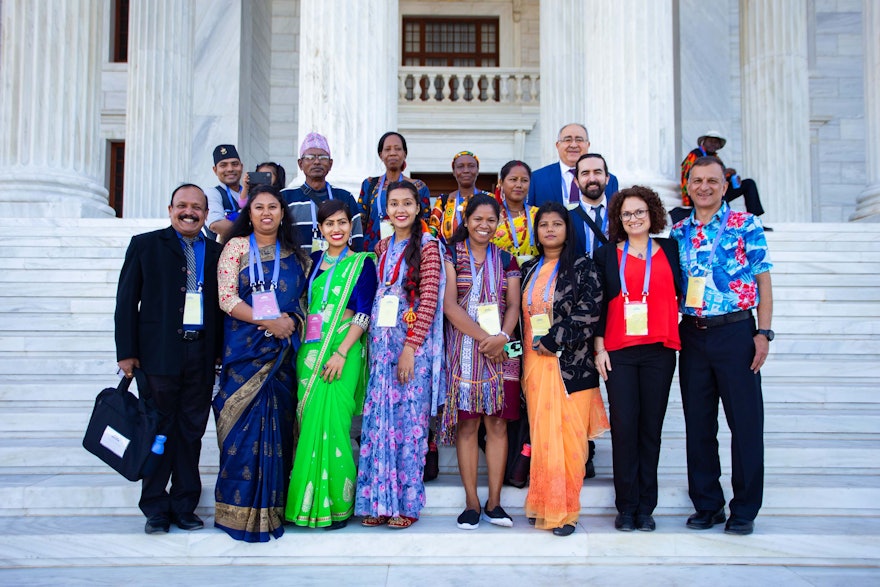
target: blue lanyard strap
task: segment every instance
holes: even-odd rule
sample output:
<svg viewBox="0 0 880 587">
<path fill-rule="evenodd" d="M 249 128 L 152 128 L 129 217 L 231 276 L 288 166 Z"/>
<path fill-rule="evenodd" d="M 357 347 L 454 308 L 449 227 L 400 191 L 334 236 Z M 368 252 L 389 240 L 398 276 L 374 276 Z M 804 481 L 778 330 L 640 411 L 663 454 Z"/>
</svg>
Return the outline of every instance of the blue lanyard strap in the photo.
<svg viewBox="0 0 880 587">
<path fill-rule="evenodd" d="M 311 213 L 313 232 L 313 238 L 321 238 L 318 227 L 317 212 L 317 206 L 313 200 L 309 198 Z M 328 193 L 328 197 L 331 201 L 333 198 L 332 189 L 329 182 L 324 182 Z M 307 194 L 307 184 L 304 183 L 302 187 L 303 192 Z M 314 191 L 309 186 L 309 190 Z"/>
<path fill-rule="evenodd" d="M 331 289 L 333 276 L 336 268 L 346 255 L 349 249 L 345 247 L 336 260 L 331 266 L 324 286 L 321 309 L 322 311 L 327 307 L 328 295 Z M 313 289 L 313 285 L 321 266 L 325 260 L 326 252 L 324 252 L 315 268 L 312 272 L 309 280 L 308 289 L 308 309 L 311 310 L 311 306 Z"/>
<path fill-rule="evenodd" d="M 385 218 L 386 214 L 386 210 L 385 206 L 382 201 L 383 197 L 386 192 L 385 188 L 386 176 L 388 174 L 383 174 L 378 182 L 378 188 L 377 195 L 375 200 L 375 204 L 377 208 L 378 214 L 378 218 L 380 221 Z"/>
<path fill-rule="evenodd" d="M 718 247 L 727 224 L 730 213 L 729 207 L 725 212 L 721 219 L 720 225 L 708 258 L 706 262 L 706 272 L 710 270 Z M 692 250 L 691 236 L 692 224 L 688 221 L 686 229 L 686 261 L 688 274 L 691 275 L 691 269 L 692 257 L 691 248 Z M 697 260 L 697 265 L 699 268 L 699 263 Z"/>
<path fill-rule="evenodd" d="M 589 247 L 590 257 L 595 247 L 596 236 L 593 232 L 589 225 L 585 223 L 584 229 L 585 227 L 586 239 Z M 607 235 L 608 223 L 608 206 L 605 204 L 599 204 L 605 209 L 600 229 L 603 235 Z M 581 200 L 578 201 L 585 213 L 593 219 L 591 206 L 589 207 Z"/>
<path fill-rule="evenodd" d="M 240 210 L 240 206 L 237 199 L 232 196 L 232 193 L 228 185 L 224 184 L 227 196 L 229 201 L 232 206 L 232 211 Z M 240 195 L 241 191 L 241 187 L 238 192 Z"/>
<path fill-rule="evenodd" d="M 544 258 L 542 255 L 535 269 L 528 291 L 528 304 L 531 308 L 533 304 L 533 291 L 541 269 L 544 263 Z M 544 291 L 543 300 L 545 304 L 549 301 L 549 297 L 552 283 L 558 273 L 559 267 L 559 260 L 557 260 Z"/>
<path fill-rule="evenodd" d="M 455 204 L 456 222 L 456 226 L 461 225 L 462 221 L 461 208 L 463 204 L 461 198 L 460 190 L 455 191 Z"/>
<path fill-rule="evenodd" d="M 508 224 L 510 230 L 511 238 L 515 251 L 519 251 L 519 243 L 513 218 L 507 203 L 506 198 L 504 198 L 503 202 L 507 218 Z M 529 237 L 530 247 L 534 249 L 534 228 L 531 224 L 530 207 L 526 204 L 524 204 L 525 217 L 526 221 L 526 227 Z"/>
<path fill-rule="evenodd" d="M 619 274 L 621 285 L 621 291 L 627 304 L 629 301 L 629 294 L 625 278 L 625 268 L 628 256 L 629 241 L 628 238 L 624 245 L 623 252 L 619 268 Z M 642 302 L 644 302 L 648 295 L 652 260 L 652 241 L 649 237 L 646 253 L 646 265 L 642 293 Z"/>
<path fill-rule="evenodd" d="M 380 280 L 384 282 L 386 286 L 392 285 L 399 277 L 399 269 L 403 260 L 403 253 L 402 251 L 397 263 L 394 275 L 388 280 L 389 275 L 387 265 L 388 259 L 395 246 L 396 234 L 392 234 L 388 247 L 382 257 L 381 262 Z M 399 243 L 405 246 L 408 243 L 409 239 L 406 239 Z"/>
<path fill-rule="evenodd" d="M 252 287 L 258 291 L 265 291 L 265 287 L 264 274 L 258 248 L 254 234 L 252 233 L 249 241 L 250 245 L 249 258 L 249 276 Z M 276 245 L 273 274 L 272 280 L 269 288 L 274 290 L 277 286 L 280 272 L 280 242 L 276 241 Z M 254 268 L 256 265 L 259 281 L 255 280 L 255 275 Z"/>
<path fill-rule="evenodd" d="M 493 246 L 490 242 L 486 250 L 486 258 L 482 268 L 482 283 L 488 282 L 490 291 L 490 301 L 497 301 L 497 288 L 495 283 Z M 476 282 L 477 274 L 475 266 L 475 261 L 469 243 L 469 238 L 466 242 L 471 272 L 472 286 Z"/>
</svg>

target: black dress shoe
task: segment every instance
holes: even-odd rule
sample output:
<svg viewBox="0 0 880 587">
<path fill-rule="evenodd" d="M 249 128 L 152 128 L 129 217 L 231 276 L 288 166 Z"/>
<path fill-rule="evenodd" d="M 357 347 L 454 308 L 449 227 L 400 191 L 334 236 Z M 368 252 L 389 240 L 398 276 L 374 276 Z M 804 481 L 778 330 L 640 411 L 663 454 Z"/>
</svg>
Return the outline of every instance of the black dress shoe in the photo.
<svg viewBox="0 0 880 587">
<path fill-rule="evenodd" d="M 726 518 L 723 506 L 719 511 L 705 510 L 699 510 L 688 518 L 686 525 L 689 529 L 704 530 L 712 528 L 714 525 L 724 523 Z"/>
<path fill-rule="evenodd" d="M 651 532 L 656 530 L 656 524 L 654 519 L 652 515 L 648 514 L 637 514 L 635 518 L 635 528 L 640 531 Z"/>
<path fill-rule="evenodd" d="M 621 512 L 617 514 L 614 524 L 616 530 L 627 532 L 634 531 L 636 528 L 633 514 Z"/>
<path fill-rule="evenodd" d="M 724 532 L 727 534 L 738 535 L 748 535 L 753 533 L 754 529 L 754 521 L 735 517 L 731 517 L 726 523 Z"/>
<path fill-rule="evenodd" d="M 148 534 L 165 533 L 169 532 L 170 526 L 170 520 L 168 515 L 163 513 L 162 513 L 149 516 L 145 525 L 145 533 Z"/>
<path fill-rule="evenodd" d="M 571 524 L 565 524 L 565 525 L 553 529 L 552 532 L 554 535 L 563 537 L 571 535 L 575 532 L 575 526 Z"/>
<path fill-rule="evenodd" d="M 188 531 L 198 530 L 204 528 L 204 523 L 199 516 L 193 513 L 175 514 L 175 523 L 180 529 Z"/>
<path fill-rule="evenodd" d="M 323 529 L 328 531 L 340 529 L 347 527 L 348 519 L 344 520 L 336 521 L 332 522 L 329 526 L 323 527 Z"/>
</svg>

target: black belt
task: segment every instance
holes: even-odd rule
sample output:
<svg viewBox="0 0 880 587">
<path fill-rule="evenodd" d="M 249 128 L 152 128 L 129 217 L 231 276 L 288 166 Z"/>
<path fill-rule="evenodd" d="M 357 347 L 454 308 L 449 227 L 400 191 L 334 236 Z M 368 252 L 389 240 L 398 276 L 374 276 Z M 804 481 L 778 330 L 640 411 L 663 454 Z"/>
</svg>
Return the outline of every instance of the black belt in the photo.
<svg viewBox="0 0 880 587">
<path fill-rule="evenodd" d="M 200 330 L 185 330 L 182 335 L 183 341 L 195 341 L 201 339 L 204 335 L 204 331 Z"/>
<path fill-rule="evenodd" d="M 752 314 L 751 310 L 743 310 L 717 316 L 705 317 L 701 317 L 686 315 L 682 315 L 682 322 L 693 326 L 698 329 L 704 330 L 710 328 L 743 321 L 748 320 L 752 318 Z"/>
</svg>

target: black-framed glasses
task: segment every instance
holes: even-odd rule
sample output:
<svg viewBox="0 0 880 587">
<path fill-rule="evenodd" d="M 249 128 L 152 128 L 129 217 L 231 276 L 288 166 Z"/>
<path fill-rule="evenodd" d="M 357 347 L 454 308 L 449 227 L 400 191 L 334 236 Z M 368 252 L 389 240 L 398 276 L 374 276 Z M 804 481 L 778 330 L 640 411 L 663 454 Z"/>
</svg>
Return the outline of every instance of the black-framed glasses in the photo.
<svg viewBox="0 0 880 587">
<path fill-rule="evenodd" d="M 634 218 L 637 219 L 642 219 L 647 216 L 648 210 L 646 209 L 639 209 L 632 212 L 625 212 L 621 213 L 620 217 L 623 222 L 628 221 Z"/>
<path fill-rule="evenodd" d="M 331 156 L 327 155 L 304 154 L 301 158 L 302 161 L 311 162 L 316 161 L 327 162 L 331 160 Z"/>
</svg>

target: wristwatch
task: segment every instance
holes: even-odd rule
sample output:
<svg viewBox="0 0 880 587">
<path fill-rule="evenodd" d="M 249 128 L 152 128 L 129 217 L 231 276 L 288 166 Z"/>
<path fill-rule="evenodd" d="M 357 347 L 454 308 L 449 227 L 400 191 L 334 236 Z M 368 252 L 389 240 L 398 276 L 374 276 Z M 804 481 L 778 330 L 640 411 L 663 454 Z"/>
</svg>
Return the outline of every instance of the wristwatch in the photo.
<svg viewBox="0 0 880 587">
<path fill-rule="evenodd" d="M 760 334 L 766 337 L 768 341 L 773 341 L 775 337 L 775 334 L 773 330 L 769 329 L 758 329 L 756 334 Z"/>
</svg>

